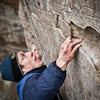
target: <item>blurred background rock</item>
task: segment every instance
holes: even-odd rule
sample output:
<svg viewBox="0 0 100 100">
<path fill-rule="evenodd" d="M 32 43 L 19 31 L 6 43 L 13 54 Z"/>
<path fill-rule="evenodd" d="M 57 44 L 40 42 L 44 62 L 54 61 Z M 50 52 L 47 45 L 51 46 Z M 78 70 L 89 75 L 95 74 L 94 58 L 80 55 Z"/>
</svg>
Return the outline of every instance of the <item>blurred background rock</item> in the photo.
<svg viewBox="0 0 100 100">
<path fill-rule="evenodd" d="M 20 50 L 26 50 L 26 45 L 23 32 L 23 29 L 20 23 L 18 16 L 18 10 L 19 0 L 0 0 L 0 64 L 2 60 L 10 53 Z M 0 100 L 18 100 L 18 99 L 16 91 L 16 83 L 5 81 L 1 80 L 1 77 L 0 80 Z"/>
</svg>

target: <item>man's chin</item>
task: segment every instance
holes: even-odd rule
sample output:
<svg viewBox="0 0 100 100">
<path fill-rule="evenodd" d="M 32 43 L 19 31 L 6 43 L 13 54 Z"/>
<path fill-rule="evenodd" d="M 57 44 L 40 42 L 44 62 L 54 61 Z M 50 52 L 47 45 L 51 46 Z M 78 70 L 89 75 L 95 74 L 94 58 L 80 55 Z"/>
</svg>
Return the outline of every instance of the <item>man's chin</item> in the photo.
<svg viewBox="0 0 100 100">
<path fill-rule="evenodd" d="M 45 64 L 44 63 L 43 61 L 39 61 L 38 63 L 39 65 L 37 66 L 41 67 Z"/>
</svg>

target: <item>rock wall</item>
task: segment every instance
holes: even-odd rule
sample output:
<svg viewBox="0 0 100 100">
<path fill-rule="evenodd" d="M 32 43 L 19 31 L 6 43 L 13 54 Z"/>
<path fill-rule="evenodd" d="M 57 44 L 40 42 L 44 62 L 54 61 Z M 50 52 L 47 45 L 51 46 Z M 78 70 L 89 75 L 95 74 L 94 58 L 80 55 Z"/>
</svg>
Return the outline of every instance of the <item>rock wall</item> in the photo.
<svg viewBox="0 0 100 100">
<path fill-rule="evenodd" d="M 30 13 L 36 29 L 40 41 L 45 54 L 47 60 L 47 64 L 48 64 L 56 59 L 59 53 L 60 46 L 62 42 L 66 39 L 66 37 L 70 36 L 74 38 L 81 38 L 83 39 L 82 43 L 82 47 L 80 48 L 72 62 L 68 65 L 67 72 L 67 76 L 65 81 L 63 85 L 60 90 L 64 100 L 100 100 L 100 0 L 33 0 L 26 0 L 29 10 Z M 23 27 L 28 48 L 30 49 L 33 43 L 37 45 L 37 43 L 33 34 L 31 25 L 30 24 L 24 6 L 22 2 L 20 2 L 19 9 L 19 16 Z"/>
<path fill-rule="evenodd" d="M 11 53 L 17 51 L 22 50 L 26 51 L 26 44 L 23 32 L 23 29 L 20 23 L 18 16 L 18 9 L 19 1 L 17 0 L 0 0 L 0 64 L 6 56 Z M 16 85 L 15 83 L 1 80 L 1 77 L 0 80 L 0 100 L 18 100 L 18 99 L 16 91 Z"/>
</svg>

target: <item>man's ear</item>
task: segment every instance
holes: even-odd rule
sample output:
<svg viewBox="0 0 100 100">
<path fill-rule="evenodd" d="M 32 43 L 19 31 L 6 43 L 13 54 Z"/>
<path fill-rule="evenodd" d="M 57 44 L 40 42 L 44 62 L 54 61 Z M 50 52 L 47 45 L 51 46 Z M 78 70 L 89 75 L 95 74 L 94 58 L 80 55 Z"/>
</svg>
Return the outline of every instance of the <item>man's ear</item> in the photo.
<svg viewBox="0 0 100 100">
<path fill-rule="evenodd" d="M 20 65 L 23 65 L 23 61 L 22 57 L 23 51 L 19 51 L 17 55 L 18 59 Z"/>
</svg>

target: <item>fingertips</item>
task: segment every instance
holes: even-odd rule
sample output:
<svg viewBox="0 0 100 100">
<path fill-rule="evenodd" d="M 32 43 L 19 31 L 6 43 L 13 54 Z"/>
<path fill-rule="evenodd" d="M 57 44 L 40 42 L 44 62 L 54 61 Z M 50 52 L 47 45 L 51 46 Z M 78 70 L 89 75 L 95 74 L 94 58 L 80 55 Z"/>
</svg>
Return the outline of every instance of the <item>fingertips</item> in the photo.
<svg viewBox="0 0 100 100">
<path fill-rule="evenodd" d="M 74 44 L 71 46 L 74 46 L 82 42 L 82 39 L 74 39 L 76 40 L 72 40 L 74 41 L 70 43 Z"/>
<path fill-rule="evenodd" d="M 83 42 L 82 41 L 82 39 L 72 39 L 72 42 L 77 41 Z"/>
<path fill-rule="evenodd" d="M 71 41 L 71 37 L 70 37 L 66 38 L 66 39 L 64 43 L 66 44 L 66 43 Z"/>
<path fill-rule="evenodd" d="M 72 52 L 74 55 L 78 48 L 80 48 L 82 45 L 83 44 L 78 44 L 73 48 Z"/>
<path fill-rule="evenodd" d="M 81 43 L 82 41 L 82 39 L 78 39 L 77 41 L 76 39 L 77 43 Z"/>
<path fill-rule="evenodd" d="M 78 44 L 74 47 L 77 49 L 82 46 L 82 44 Z"/>
</svg>

